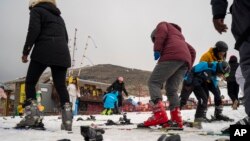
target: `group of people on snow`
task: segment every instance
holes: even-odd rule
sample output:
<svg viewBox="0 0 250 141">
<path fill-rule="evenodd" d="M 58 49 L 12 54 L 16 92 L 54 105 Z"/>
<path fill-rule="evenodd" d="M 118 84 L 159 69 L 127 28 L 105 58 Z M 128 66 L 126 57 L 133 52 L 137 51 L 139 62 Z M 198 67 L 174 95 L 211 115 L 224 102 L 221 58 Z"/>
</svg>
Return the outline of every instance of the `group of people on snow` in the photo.
<svg viewBox="0 0 250 141">
<path fill-rule="evenodd" d="M 233 106 L 235 109 L 239 105 L 237 84 L 238 80 L 234 78 L 235 73 L 239 76 L 236 70 L 238 67 L 236 56 L 231 56 L 229 62 L 226 62 L 226 58 L 228 47 L 225 42 L 219 41 L 202 56 L 199 63 L 194 65 L 196 54 L 195 50 L 184 38 L 181 27 L 174 23 L 164 22 L 159 23 L 153 31 L 151 37 L 153 43 L 154 59 L 158 61 L 148 81 L 149 90 L 152 106 L 153 115 L 142 123 L 143 126 L 161 125 L 166 128 L 170 128 L 174 126 L 183 130 L 183 122 L 181 114 L 181 109 L 185 104 L 192 91 L 198 99 L 198 106 L 195 115 L 195 121 L 206 121 L 207 103 L 210 91 L 214 94 L 215 110 L 214 114 L 215 118 L 224 120 L 229 118 L 221 113 L 223 108 L 220 90 L 218 85 L 219 79 L 227 80 L 228 90 L 230 96 L 233 101 Z M 28 31 L 26 41 L 23 50 L 22 62 L 27 64 L 29 52 L 33 49 L 25 83 L 26 99 L 24 106 L 25 116 L 16 127 L 33 126 L 37 126 L 41 125 L 42 119 L 38 109 L 35 95 L 36 92 L 35 87 L 40 76 L 47 67 L 51 68 L 53 80 L 56 89 L 59 94 L 62 112 L 62 122 L 61 129 L 71 131 L 72 129 L 72 106 L 70 102 L 69 92 L 77 90 L 77 87 L 66 87 L 66 76 L 67 68 L 71 66 L 70 55 L 68 47 L 68 37 L 66 27 L 60 11 L 57 7 L 55 0 L 30 0 L 29 9 L 30 7 L 30 18 Z M 242 89 L 245 95 L 245 105 L 247 116 L 244 120 L 246 124 L 249 124 L 250 108 L 250 104 L 249 100 L 250 96 L 250 72 L 249 47 L 250 43 L 249 32 L 249 6 L 250 2 L 245 0 L 235 1 L 231 7 L 233 19 L 232 26 L 232 31 L 234 36 L 237 41 L 236 47 L 240 53 L 240 66 L 242 73 L 240 80 L 245 80 L 245 85 Z M 122 103 L 122 90 L 127 96 L 128 94 L 124 86 L 123 77 L 119 77 L 107 90 L 108 93 L 104 96 L 105 109 L 102 114 L 111 114 L 111 112 L 119 113 Z M 225 32 L 227 28 L 224 21 L 228 4 L 226 0 L 211 0 L 214 26 L 219 33 Z M 168 116 L 162 100 L 161 89 L 164 83 L 167 97 L 169 101 L 170 116 Z M 180 98 L 177 94 L 179 87 L 183 82 L 183 86 Z M 118 104 L 107 106 L 109 102 Z M 113 112 L 109 109 L 116 109 Z"/>
</svg>

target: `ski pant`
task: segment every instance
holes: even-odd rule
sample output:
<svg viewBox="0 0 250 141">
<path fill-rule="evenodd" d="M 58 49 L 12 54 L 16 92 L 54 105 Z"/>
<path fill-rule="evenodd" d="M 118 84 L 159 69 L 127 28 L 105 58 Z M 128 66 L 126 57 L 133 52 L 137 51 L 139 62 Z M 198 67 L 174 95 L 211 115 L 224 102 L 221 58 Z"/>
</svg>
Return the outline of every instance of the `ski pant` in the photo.
<svg viewBox="0 0 250 141">
<path fill-rule="evenodd" d="M 122 92 L 117 92 L 119 93 L 117 98 L 118 100 L 118 105 L 117 103 L 118 107 L 122 107 L 123 103 L 122 104 L 123 100 Z"/>
<path fill-rule="evenodd" d="M 184 84 L 186 83 L 183 83 L 181 93 L 179 99 L 180 97 L 180 108 L 181 108 L 186 105 L 187 101 L 188 101 L 189 97 L 193 91 L 194 87 L 195 86 L 189 85 L 190 86 L 186 85 Z"/>
<path fill-rule="evenodd" d="M 76 102 L 77 98 L 78 97 L 69 95 L 70 102 L 72 103 L 72 111 L 73 111 L 77 110 L 75 109 L 76 105 Z"/>
<path fill-rule="evenodd" d="M 244 102 L 246 114 L 250 117 L 250 37 L 248 37 L 247 41 L 243 42 L 241 46 L 239 51 L 240 55 L 240 65 L 243 77 L 245 78 L 244 91 L 245 104 Z"/>
<path fill-rule="evenodd" d="M 227 82 L 227 86 L 228 94 L 232 101 L 233 102 L 236 100 L 238 100 L 239 86 L 236 81 L 230 81 L 232 82 Z"/>
<path fill-rule="evenodd" d="M 66 75 L 67 69 L 68 68 L 59 66 L 51 65 L 53 66 L 48 66 L 39 62 L 32 60 L 31 61 L 28 68 L 25 84 L 26 99 L 36 99 L 36 85 L 40 77 L 44 71 L 47 67 L 50 67 L 51 69 L 54 85 L 56 89 L 58 94 L 59 94 L 61 106 L 63 107 L 63 105 L 67 102 L 69 102 L 69 95 L 66 86 Z"/>
<path fill-rule="evenodd" d="M 164 62 L 158 62 L 158 63 L 155 67 L 149 79 L 148 83 L 149 91 L 151 98 L 152 101 L 157 101 L 157 99 L 162 99 L 161 88 L 164 82 L 166 82 L 165 88 L 167 97 L 170 103 L 170 107 L 169 105 L 170 110 L 172 110 L 176 107 L 178 107 L 181 105 L 180 104 L 177 92 L 178 92 L 179 87 L 183 80 L 185 74 L 188 68 L 186 63 L 182 61 L 168 61 Z"/>
<path fill-rule="evenodd" d="M 196 108 L 195 118 L 206 117 L 206 115 L 208 104 L 208 96 L 209 96 L 207 84 L 205 83 L 200 84 L 202 85 L 196 86 L 195 86 L 193 91 L 198 101 L 197 110 Z"/>
<path fill-rule="evenodd" d="M 208 95 L 209 97 L 209 91 L 211 91 L 214 96 L 214 101 L 215 107 L 218 106 L 222 105 L 222 102 L 220 90 L 218 86 L 217 87 L 213 85 L 215 84 L 212 83 L 205 83 L 208 84 L 204 87 L 207 87 L 203 89 L 207 91 L 206 92 Z"/>
</svg>

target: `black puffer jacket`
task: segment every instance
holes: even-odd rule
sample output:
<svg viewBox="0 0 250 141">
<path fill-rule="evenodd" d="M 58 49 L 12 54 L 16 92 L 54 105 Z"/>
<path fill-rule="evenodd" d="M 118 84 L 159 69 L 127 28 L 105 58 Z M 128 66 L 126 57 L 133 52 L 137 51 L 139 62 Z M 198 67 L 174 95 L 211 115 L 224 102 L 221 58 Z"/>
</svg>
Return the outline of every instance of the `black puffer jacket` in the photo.
<svg viewBox="0 0 250 141">
<path fill-rule="evenodd" d="M 236 57 L 235 56 L 231 56 L 229 60 L 230 70 L 229 78 L 228 76 L 226 80 L 228 81 L 226 82 L 232 82 L 236 81 L 235 74 L 237 69 L 239 65 L 239 64 Z"/>
<path fill-rule="evenodd" d="M 59 9 L 54 5 L 51 3 L 43 2 L 45 3 L 40 3 L 38 4 L 30 10 L 30 18 L 28 31 L 26 40 L 25 45 L 23 51 L 23 55 L 28 55 L 34 44 L 34 48 L 31 55 L 31 59 L 47 65 L 50 66 L 50 65 L 54 65 L 66 67 L 70 67 L 71 66 L 71 62 L 70 55 L 68 47 L 68 37 L 64 21 L 60 15 L 61 13 Z"/>
<path fill-rule="evenodd" d="M 128 92 L 126 91 L 124 82 L 120 83 L 119 82 L 117 79 L 112 85 L 107 88 L 108 93 L 109 92 L 113 91 L 117 91 L 121 94 L 123 90 L 126 95 L 127 96 L 128 96 Z"/>
</svg>

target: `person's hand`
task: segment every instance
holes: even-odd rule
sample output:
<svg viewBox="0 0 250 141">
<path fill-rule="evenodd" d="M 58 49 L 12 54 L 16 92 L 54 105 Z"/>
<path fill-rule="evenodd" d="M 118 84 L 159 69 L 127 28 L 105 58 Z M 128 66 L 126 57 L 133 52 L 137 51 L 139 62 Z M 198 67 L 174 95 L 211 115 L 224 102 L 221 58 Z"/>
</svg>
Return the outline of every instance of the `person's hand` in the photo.
<svg viewBox="0 0 250 141">
<path fill-rule="evenodd" d="M 23 63 L 27 63 L 28 61 L 28 56 L 27 55 L 23 55 L 22 57 L 22 61 Z"/>
<path fill-rule="evenodd" d="M 224 24 L 224 19 L 213 19 L 213 23 L 216 30 L 221 34 L 223 33 L 221 32 L 227 32 L 228 27 L 226 26 L 228 25 Z"/>
<path fill-rule="evenodd" d="M 154 59 L 157 60 L 160 58 L 160 52 L 156 51 L 154 53 Z"/>
</svg>

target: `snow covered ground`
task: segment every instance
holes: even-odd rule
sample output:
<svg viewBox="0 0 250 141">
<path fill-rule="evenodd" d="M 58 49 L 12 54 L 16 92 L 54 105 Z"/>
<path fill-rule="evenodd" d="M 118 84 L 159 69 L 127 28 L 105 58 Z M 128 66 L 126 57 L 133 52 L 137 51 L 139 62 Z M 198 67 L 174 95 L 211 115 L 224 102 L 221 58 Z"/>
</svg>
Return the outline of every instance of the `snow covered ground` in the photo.
<svg viewBox="0 0 250 141">
<path fill-rule="evenodd" d="M 113 115 L 109 116 L 99 115 L 93 115 L 96 117 L 96 121 L 87 121 L 88 115 L 82 115 L 80 116 L 75 116 L 73 126 L 73 132 L 69 133 L 65 131 L 60 131 L 61 119 L 58 119 L 58 116 L 48 116 L 44 117 L 44 124 L 47 129 L 46 131 L 28 130 L 19 130 L 11 129 L 22 119 L 19 117 L 12 118 L 10 117 L 0 117 L 0 133 L 1 141 L 56 141 L 62 139 L 69 139 L 72 141 L 82 141 L 84 140 L 80 132 L 80 126 L 85 126 L 93 124 L 98 125 L 99 128 L 105 128 L 105 134 L 103 135 L 104 141 L 156 141 L 165 132 L 160 130 L 140 129 L 134 129 L 137 125 L 115 126 L 104 126 L 99 124 L 105 124 L 107 120 L 110 119 L 118 122 L 120 117 L 123 115 Z M 181 136 L 181 141 L 213 141 L 218 138 L 221 138 L 221 136 L 199 135 L 197 131 L 199 129 L 193 129 L 188 127 L 184 127 L 184 132 L 179 131 Z M 209 123 L 205 123 L 201 126 L 204 128 L 199 131 L 212 131 L 219 134 L 221 129 L 228 126 L 234 122 L 225 122 L 219 121 L 217 122 Z M 224 114 L 232 118 L 236 121 L 246 116 L 243 105 L 242 105 L 236 110 L 232 110 L 231 106 L 224 107 L 223 115 Z M 146 112 L 138 113 L 132 112 L 134 113 L 127 113 L 127 118 L 131 119 L 131 123 L 140 123 L 146 120 L 151 114 L 150 112 Z M 182 113 L 183 119 L 186 120 L 193 121 L 194 117 L 195 110 L 183 110 Z M 210 107 L 208 110 L 207 116 L 209 119 L 214 112 L 214 107 Z M 226 89 L 221 89 L 221 93 L 225 96 L 225 99 L 229 99 Z M 139 99 L 144 103 L 148 102 L 149 98 L 145 97 Z M 80 117 L 86 121 L 77 121 L 75 120 Z"/>
<path fill-rule="evenodd" d="M 84 140 L 80 132 L 80 126 L 86 125 L 90 125 L 93 123 L 97 125 L 99 124 L 106 123 L 107 120 L 110 119 L 114 121 L 118 121 L 121 115 L 113 115 L 109 116 L 99 115 L 93 115 L 96 117 L 96 121 L 76 121 L 77 117 L 82 117 L 83 119 L 87 119 L 88 115 L 83 115 L 74 117 L 73 129 L 73 133 L 69 133 L 65 131 L 61 131 L 60 128 L 61 120 L 56 116 L 48 116 L 44 117 L 44 122 L 47 129 L 46 131 L 28 130 L 18 130 L 12 129 L 20 120 L 19 116 L 14 118 L 8 117 L 0 117 L 0 136 L 2 141 L 56 141 L 60 139 L 69 139 L 72 141 L 82 141 Z M 138 129 L 126 130 L 132 128 L 136 128 L 136 125 L 128 125 L 126 126 L 100 126 L 98 127 L 110 128 L 105 130 L 105 134 L 103 136 L 105 141 L 157 141 L 161 134 L 165 132 L 157 130 L 142 129 Z M 194 129 L 186 127 L 183 132 L 177 131 L 180 132 L 182 141 L 213 141 L 221 136 L 209 136 L 200 135 L 196 132 L 188 132 L 194 130 Z M 228 106 L 224 108 L 223 113 L 227 115 L 236 120 L 238 120 L 245 117 L 244 107 L 240 106 L 238 110 L 233 110 Z M 215 122 L 213 123 L 209 123 L 203 124 L 203 131 L 213 131 L 219 133 L 222 128 L 230 125 L 230 122 Z M 127 117 L 131 120 L 132 123 L 139 123 L 147 119 L 152 113 L 127 113 Z M 184 120 L 193 120 L 195 110 L 183 110 L 182 115 Z M 213 115 L 214 107 L 209 107 L 207 117 L 210 117 L 210 115 Z"/>
</svg>

